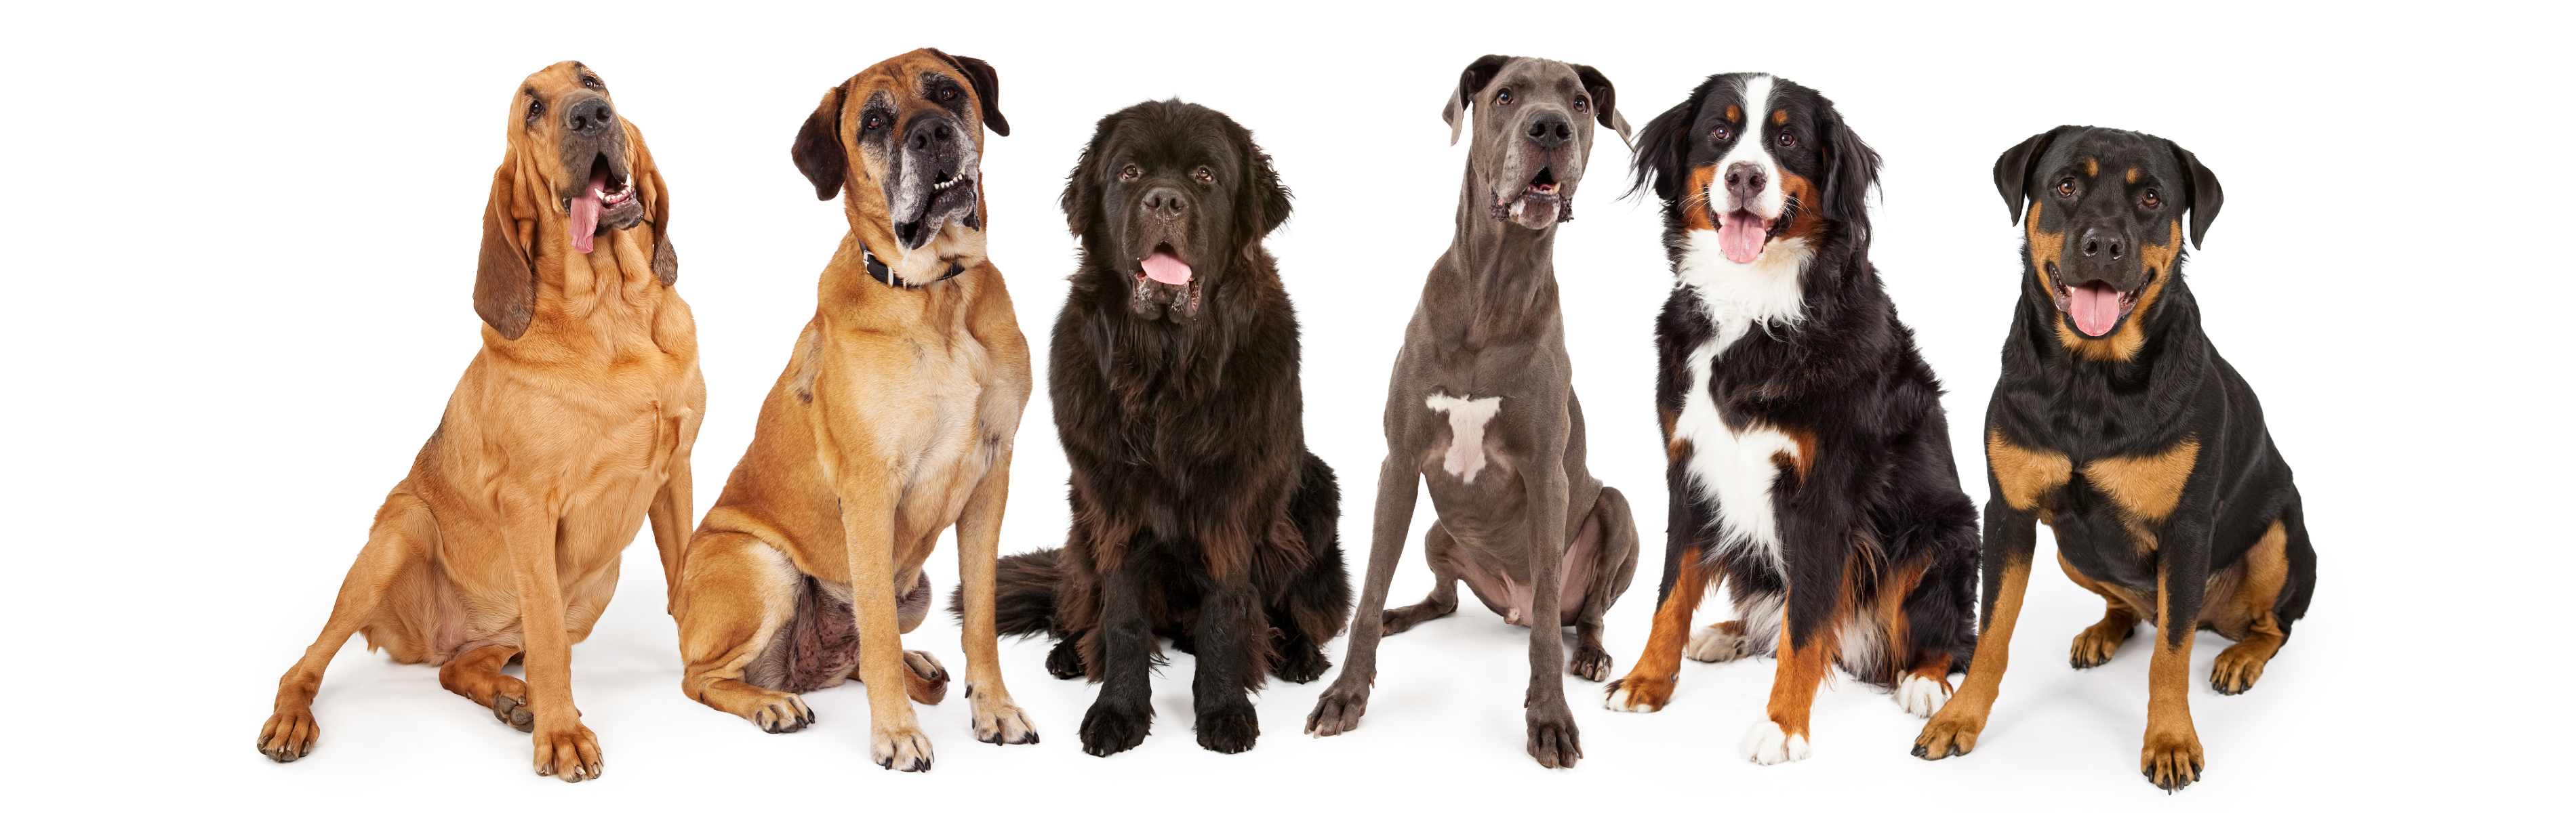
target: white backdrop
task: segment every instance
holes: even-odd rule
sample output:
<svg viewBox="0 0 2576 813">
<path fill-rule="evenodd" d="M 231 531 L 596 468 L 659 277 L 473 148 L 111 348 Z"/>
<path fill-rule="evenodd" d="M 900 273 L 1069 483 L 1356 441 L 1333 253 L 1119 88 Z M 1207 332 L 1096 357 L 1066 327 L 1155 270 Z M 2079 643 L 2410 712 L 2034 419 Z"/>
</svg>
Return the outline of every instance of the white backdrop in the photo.
<svg viewBox="0 0 2576 813">
<path fill-rule="evenodd" d="M 1175 95 L 1229 112 L 1256 132 L 1296 195 L 1295 216 L 1271 241 L 1305 321 L 1310 443 L 1343 475 L 1345 549 L 1363 566 L 1384 379 L 1426 268 L 1445 244 L 1463 156 L 1436 115 L 1461 66 L 1484 52 L 1542 55 L 1599 66 L 1639 125 L 1714 71 L 1769 70 L 1825 91 L 1887 161 L 1874 258 L 1948 390 L 1963 480 L 1982 484 L 1976 436 L 2016 287 L 2015 236 L 1988 178 L 2000 150 L 2060 122 L 2144 128 L 2191 147 L 2225 182 L 2227 204 L 2188 270 L 2217 344 L 2256 387 L 2304 490 L 2322 567 L 2313 610 L 2255 691 L 2191 696 L 2211 767 L 2182 798 L 2223 807 L 2504 791 L 2564 762 L 2562 613 L 2565 469 L 2562 330 L 2546 309 L 2566 297 L 2563 62 L 2554 24 L 2465 3 L 2308 15 L 2255 4 L 2162 4 L 2094 17 L 2053 4 L 1998 8 L 1502 4 L 897 5 L 424 4 L 402 8 L 13 10 L 5 39 L 7 375 L 0 494 L 10 514 L 5 753 L 23 798 L 66 803 L 125 797 L 446 807 L 468 799 L 619 804 L 1332 809 L 1354 802 L 1574 805 L 1669 799 L 1869 806 L 2146 805 L 2162 798 L 2135 771 L 2147 689 L 2142 643 L 2086 674 L 2065 666 L 2066 639 L 2098 616 L 2099 603 L 2045 566 L 2033 581 L 2004 694 L 1975 755 L 1929 764 L 1906 754 L 1920 723 L 1846 676 L 1819 697 L 1812 759 L 1769 769 L 1742 762 L 1735 742 L 1765 700 L 1771 663 L 1687 664 L 1674 705 L 1656 716 L 1607 713 L 1593 684 L 1569 685 L 1588 758 L 1569 773 L 1540 770 L 1522 752 L 1523 634 L 1476 606 L 1388 641 L 1366 727 L 1330 741 L 1298 734 L 1321 684 L 1272 686 L 1258 701 L 1265 736 L 1249 755 L 1215 756 L 1192 742 L 1185 656 L 1159 673 L 1154 734 L 1141 749 L 1103 761 L 1079 753 L 1075 729 L 1093 688 L 1046 678 L 1043 642 L 1005 644 L 1007 678 L 1045 742 L 1002 750 L 971 741 L 962 699 L 920 712 L 939 752 L 933 774 L 890 775 L 867 762 L 862 690 L 817 692 L 819 727 L 775 737 L 685 699 L 649 533 L 628 552 L 624 596 L 576 653 L 575 694 L 610 758 L 604 780 L 573 787 L 530 775 L 528 739 L 437 687 L 432 669 L 394 666 L 351 641 L 316 705 L 327 735 L 313 758 L 274 766 L 250 747 L 279 675 L 316 632 L 378 501 L 427 435 L 477 337 L 469 296 L 480 209 L 518 78 L 559 58 L 587 61 L 646 133 L 674 190 L 682 292 L 695 309 L 711 403 L 695 459 L 703 511 L 747 442 L 758 403 L 813 306 L 816 275 L 844 226 L 787 161 L 792 133 L 825 88 L 881 57 L 926 44 L 993 62 L 1015 135 L 988 141 L 992 245 L 1033 343 L 1044 344 L 1074 253 L 1054 200 L 1094 120 L 1123 104 Z M 1616 200 L 1628 151 L 1605 137 L 1556 260 L 1596 473 L 1634 498 L 1649 553 L 1607 636 L 1623 673 L 1645 636 L 1664 531 L 1649 325 L 1669 284 L 1653 202 Z M 1024 422 L 1004 551 L 1060 544 L 1065 469 L 1042 393 Z M 906 642 L 963 667 L 954 625 L 942 613 Z M 1414 550 L 1392 593 L 1410 602 L 1430 583 Z M 2221 645 L 2204 634 L 2192 668 L 2197 685 Z M 956 581 L 946 546 L 930 567 L 942 594 Z"/>
</svg>

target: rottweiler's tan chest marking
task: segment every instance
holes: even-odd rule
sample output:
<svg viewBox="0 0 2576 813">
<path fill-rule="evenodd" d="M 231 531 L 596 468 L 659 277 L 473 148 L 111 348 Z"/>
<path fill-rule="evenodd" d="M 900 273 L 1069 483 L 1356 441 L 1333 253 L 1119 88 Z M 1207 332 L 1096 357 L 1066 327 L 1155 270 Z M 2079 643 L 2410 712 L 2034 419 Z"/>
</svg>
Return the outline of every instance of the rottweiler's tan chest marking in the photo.
<svg viewBox="0 0 2576 813">
<path fill-rule="evenodd" d="M 2042 498 L 2060 488 L 2070 479 L 2072 468 L 2070 460 L 2063 453 L 2019 447 L 2007 440 L 1999 430 L 1990 429 L 1987 446 L 1989 465 L 1998 487 L 1998 496 L 2016 510 L 2027 512 L 2037 509 Z"/>
<path fill-rule="evenodd" d="M 2162 522 L 2172 513 L 2195 466 L 2200 445 L 2196 439 L 2186 438 L 2164 452 L 2146 455 L 2100 459 L 2087 462 L 2082 469 L 2094 488 L 2117 503 L 2131 518 L 2148 522 Z"/>
</svg>

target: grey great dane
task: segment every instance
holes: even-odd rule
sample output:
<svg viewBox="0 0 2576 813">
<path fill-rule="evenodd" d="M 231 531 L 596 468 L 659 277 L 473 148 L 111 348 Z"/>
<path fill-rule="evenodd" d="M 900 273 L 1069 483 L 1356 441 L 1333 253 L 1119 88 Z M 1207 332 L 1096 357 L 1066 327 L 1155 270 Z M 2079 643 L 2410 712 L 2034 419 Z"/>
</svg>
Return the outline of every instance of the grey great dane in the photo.
<svg viewBox="0 0 2576 813">
<path fill-rule="evenodd" d="M 1307 732 L 1326 737 L 1355 729 L 1367 707 L 1380 638 L 1456 611 L 1459 581 L 1508 623 L 1531 626 L 1527 751 L 1545 767 L 1572 767 L 1581 756 L 1577 727 L 1566 703 L 1560 667 L 1591 681 L 1607 677 L 1612 659 L 1599 641 L 1603 615 L 1632 580 L 1640 546 L 1626 498 L 1588 472 L 1583 415 L 1574 393 L 1552 261 L 1553 240 L 1583 174 L 1597 122 L 1627 137 L 1630 128 L 1615 109 L 1613 85 L 1594 68 L 1535 58 L 1484 56 L 1466 67 L 1444 113 L 1455 142 L 1472 109 L 1472 145 L 1458 206 L 1454 241 L 1432 268 L 1393 371 L 1383 420 L 1389 448 L 1380 470 L 1370 562 L 1341 673 L 1307 720 Z M 1387 595 L 1424 482 L 1437 516 L 1424 541 L 1437 586 L 1421 604 L 1386 611 Z M 1564 625 L 1575 626 L 1578 642 L 1570 663 L 1562 650 Z"/>
</svg>

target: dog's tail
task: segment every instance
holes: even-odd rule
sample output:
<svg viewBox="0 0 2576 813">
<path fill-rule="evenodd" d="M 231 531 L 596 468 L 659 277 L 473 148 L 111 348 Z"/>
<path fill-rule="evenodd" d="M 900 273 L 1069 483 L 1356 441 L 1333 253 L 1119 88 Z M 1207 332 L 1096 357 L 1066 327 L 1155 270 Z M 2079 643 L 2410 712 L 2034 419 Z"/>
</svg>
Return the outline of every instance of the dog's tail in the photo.
<svg viewBox="0 0 2576 813">
<path fill-rule="evenodd" d="M 1054 548 L 1002 557 L 998 560 L 996 571 L 996 624 L 999 635 L 1023 637 L 1049 633 L 1054 629 L 1055 589 L 1060 578 L 1058 566 L 1063 551 Z M 952 592 L 949 610 L 952 616 L 963 618 L 962 586 Z"/>
</svg>

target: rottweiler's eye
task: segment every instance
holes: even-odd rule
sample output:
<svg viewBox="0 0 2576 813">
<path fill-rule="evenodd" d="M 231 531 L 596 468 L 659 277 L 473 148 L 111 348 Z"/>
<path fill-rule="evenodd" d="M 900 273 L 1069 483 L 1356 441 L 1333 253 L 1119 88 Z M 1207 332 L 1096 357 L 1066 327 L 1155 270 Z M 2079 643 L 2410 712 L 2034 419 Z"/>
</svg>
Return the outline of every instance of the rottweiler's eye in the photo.
<svg viewBox="0 0 2576 813">
<path fill-rule="evenodd" d="M 1797 139 L 1794 133 L 1787 130 L 1782 130 L 1778 135 L 1776 139 L 1779 146 L 1783 148 L 1794 148 L 1797 143 Z"/>
<path fill-rule="evenodd" d="M 1717 124 L 1712 131 L 1711 136 L 1714 140 L 1723 141 L 1730 139 L 1733 134 L 1733 132 L 1729 126 L 1725 124 Z"/>
<path fill-rule="evenodd" d="M 1498 90 L 1495 97 L 1495 103 L 1499 106 L 1506 106 L 1511 105 L 1514 101 L 1514 96 L 1510 87 L 1505 87 Z"/>
<path fill-rule="evenodd" d="M 526 110 L 525 116 L 531 122 L 535 121 L 544 112 L 544 103 L 540 100 L 531 100 Z"/>
<path fill-rule="evenodd" d="M 2062 198 L 2071 198 L 2075 192 L 2075 181 L 2071 176 L 2062 179 L 2056 184 L 2055 189 L 2057 195 Z"/>
<path fill-rule="evenodd" d="M 862 132 L 871 132 L 883 129 L 886 125 L 886 118 L 882 113 L 870 112 L 863 116 L 861 124 Z"/>
<path fill-rule="evenodd" d="M 1133 164 L 1127 164 L 1121 171 L 1119 177 L 1122 181 L 1134 181 L 1141 177 L 1142 172 L 1141 168 Z"/>
<path fill-rule="evenodd" d="M 1588 106 L 1588 97 L 1579 95 L 1573 101 L 1572 109 L 1578 112 L 1583 112 L 1587 110 Z"/>
<path fill-rule="evenodd" d="M 1215 176 L 1212 170 L 1206 166 L 1197 167 L 1193 174 L 1193 178 L 1198 182 L 1202 184 L 1211 184 L 1215 181 Z"/>
<path fill-rule="evenodd" d="M 2160 207 L 2161 201 L 2159 190 L 2152 188 L 2147 188 L 2142 195 L 2141 205 L 2148 209 L 2155 209 Z"/>
<path fill-rule="evenodd" d="M 939 88 L 936 94 L 938 100 L 943 102 L 954 100 L 958 93 L 957 88 L 944 86 Z"/>
</svg>

